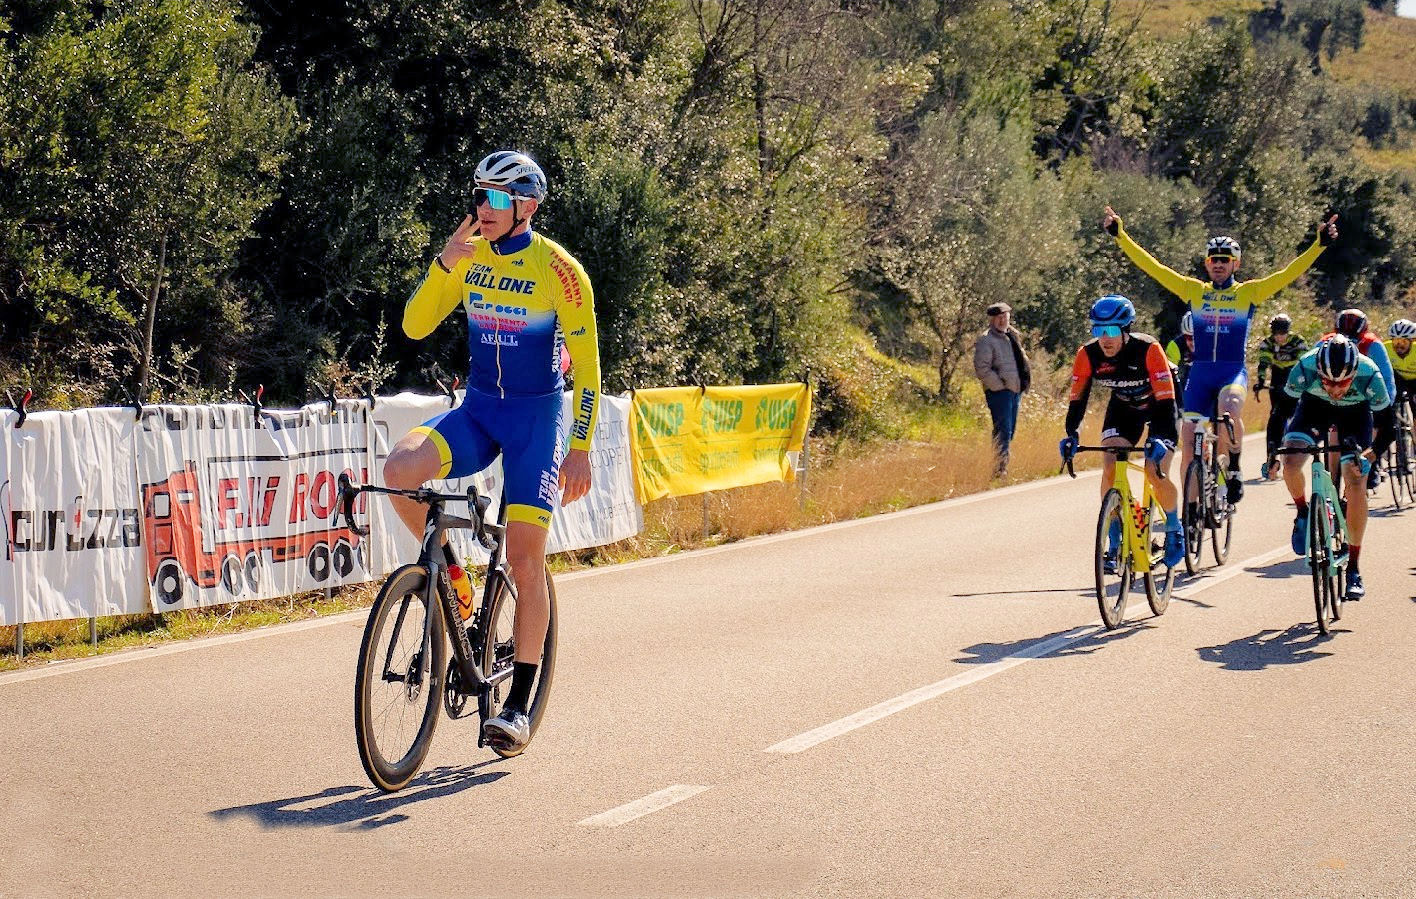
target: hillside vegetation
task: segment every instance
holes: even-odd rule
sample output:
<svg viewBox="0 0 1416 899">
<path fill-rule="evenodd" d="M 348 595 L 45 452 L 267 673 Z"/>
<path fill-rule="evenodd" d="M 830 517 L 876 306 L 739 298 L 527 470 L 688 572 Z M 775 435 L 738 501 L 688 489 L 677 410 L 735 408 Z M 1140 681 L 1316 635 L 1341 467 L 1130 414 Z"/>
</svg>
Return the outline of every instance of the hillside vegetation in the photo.
<svg viewBox="0 0 1416 899">
<path fill-rule="evenodd" d="M 1195 269 L 1207 233 L 1231 233 L 1244 243 L 1246 272 L 1271 271 L 1306 245 L 1321 214 L 1339 212 L 1343 235 L 1303 283 L 1274 302 L 1322 317 L 1334 306 L 1395 304 L 1416 283 L 1413 28 L 1376 0 L 1167 2 L 1136 0 L 546 0 L 471 4 L 444 0 L 277 4 L 223 0 L 0 0 L 0 381 L 34 386 L 40 405 L 224 398 L 264 383 L 267 403 L 297 403 L 330 382 L 344 393 L 428 386 L 464 367 L 463 327 L 452 319 L 422 343 L 400 332 L 401 305 L 467 207 L 477 159 L 500 146 L 527 150 L 547 168 L 552 192 L 535 223 L 583 261 L 595 287 L 606 387 L 796 379 L 809 369 L 821 387 L 821 428 L 857 436 L 918 434 L 924 416 L 972 385 L 967 352 L 988 303 L 1010 302 L 1035 349 L 1065 361 L 1085 333 L 1084 310 L 1098 292 L 1122 291 L 1139 302 L 1145 328 L 1169 333 L 1178 310 L 1096 230 L 1102 204 L 1115 204 L 1140 242 L 1177 269 Z"/>
</svg>

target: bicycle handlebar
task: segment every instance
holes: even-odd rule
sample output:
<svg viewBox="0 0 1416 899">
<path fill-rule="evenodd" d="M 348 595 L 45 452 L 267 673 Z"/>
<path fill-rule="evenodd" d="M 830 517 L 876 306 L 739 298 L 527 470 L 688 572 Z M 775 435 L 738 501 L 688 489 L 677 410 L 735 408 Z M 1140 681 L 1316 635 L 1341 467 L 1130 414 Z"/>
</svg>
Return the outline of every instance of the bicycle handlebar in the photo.
<svg viewBox="0 0 1416 899">
<path fill-rule="evenodd" d="M 1130 447 L 1108 446 L 1088 446 L 1078 445 L 1074 454 L 1064 460 L 1064 467 L 1071 477 L 1075 480 L 1074 458 L 1076 453 L 1087 452 L 1100 452 L 1120 456 L 1136 452 L 1145 453 L 1144 447 L 1134 446 Z M 1165 474 L 1157 468 L 1157 474 L 1162 480 L 1166 478 Z"/>
<path fill-rule="evenodd" d="M 466 501 L 475 512 L 475 516 L 470 520 L 454 516 L 444 516 L 442 520 L 446 526 L 473 530 L 479 543 L 489 550 L 493 548 L 493 537 L 488 534 L 489 529 L 495 534 L 500 527 L 486 524 L 486 514 L 492 502 L 491 498 L 479 492 L 474 485 L 470 486 L 465 494 L 443 494 L 427 488 L 400 489 L 369 485 L 354 485 L 346 473 L 339 476 L 339 496 L 344 516 L 351 530 L 363 538 L 369 535 L 369 529 L 356 524 L 353 517 L 353 506 L 355 498 L 361 493 L 375 493 L 393 496 L 400 496 L 428 506 L 443 502 Z"/>
</svg>

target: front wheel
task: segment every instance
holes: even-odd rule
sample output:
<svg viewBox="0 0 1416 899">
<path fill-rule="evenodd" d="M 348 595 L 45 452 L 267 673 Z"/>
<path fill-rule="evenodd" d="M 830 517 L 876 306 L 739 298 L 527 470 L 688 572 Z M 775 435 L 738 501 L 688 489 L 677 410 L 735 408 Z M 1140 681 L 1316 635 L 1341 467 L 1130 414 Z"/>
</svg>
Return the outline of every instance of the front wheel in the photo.
<svg viewBox="0 0 1416 899">
<path fill-rule="evenodd" d="M 485 676 L 494 683 L 479 699 L 479 709 L 483 721 L 499 713 L 510 689 L 510 676 L 516 655 L 514 630 L 516 599 L 505 580 L 499 574 L 492 574 L 491 596 L 483 605 L 479 615 L 479 630 L 485 637 L 480 647 L 474 647 Z M 532 739 L 538 729 L 544 716 L 554 676 L 558 619 L 555 588 L 548 568 L 545 573 L 547 589 L 549 619 L 536 679 L 527 711 Z M 492 750 L 504 758 L 516 755 L 525 750 L 524 745 L 513 750 L 493 745 Z"/>
<path fill-rule="evenodd" d="M 1104 495 L 1097 525 L 1095 543 L 1094 568 L 1096 595 L 1102 620 L 1107 629 L 1115 629 L 1122 623 L 1133 577 L 1132 560 L 1125 544 L 1123 515 L 1130 514 L 1120 492 L 1113 487 Z M 1114 573 L 1107 573 L 1106 554 L 1112 548 L 1112 534 L 1117 535 L 1113 561 Z"/>
<path fill-rule="evenodd" d="M 1186 537 L 1185 563 L 1187 574 L 1194 576 L 1200 568 L 1202 547 L 1205 525 L 1203 465 L 1197 457 L 1187 467 L 1183 483 L 1184 490 L 1181 497 L 1182 513 L 1182 522 Z"/>
<path fill-rule="evenodd" d="M 1150 557 L 1150 569 L 1143 575 L 1147 599 L 1153 614 L 1157 616 L 1163 615 L 1168 606 L 1176 574 L 1176 569 L 1165 565 L 1166 516 L 1158 501 L 1152 497 L 1146 516 L 1146 531 L 1142 536 L 1146 540 Z"/>
<path fill-rule="evenodd" d="M 1216 565 L 1223 565 L 1229 554 L 1232 541 L 1232 531 L 1236 508 L 1228 504 L 1226 500 L 1221 499 L 1218 504 L 1217 514 L 1221 517 L 1216 523 L 1216 527 L 1211 530 L 1211 543 Z"/>
<path fill-rule="evenodd" d="M 1332 543 L 1329 536 L 1328 525 L 1329 517 L 1326 510 L 1326 499 L 1315 492 L 1309 501 L 1308 561 L 1311 571 L 1313 592 L 1318 630 L 1324 635 L 1329 634 L 1332 620 L 1332 606 L 1334 594 L 1331 570 Z"/>
<path fill-rule="evenodd" d="M 394 572 L 385 583 L 370 610 L 361 645 L 355 685 L 355 731 L 361 762 L 373 785 L 390 793 L 402 788 L 416 775 L 431 745 L 442 699 L 446 648 L 442 612 L 428 606 L 428 570 L 418 565 L 407 565 Z"/>
</svg>

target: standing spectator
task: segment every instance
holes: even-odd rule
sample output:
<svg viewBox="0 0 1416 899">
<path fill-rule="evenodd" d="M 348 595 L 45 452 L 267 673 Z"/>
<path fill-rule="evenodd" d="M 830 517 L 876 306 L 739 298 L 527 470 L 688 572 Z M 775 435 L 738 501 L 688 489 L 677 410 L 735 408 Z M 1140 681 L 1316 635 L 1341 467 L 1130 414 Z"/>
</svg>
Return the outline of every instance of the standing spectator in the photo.
<svg viewBox="0 0 1416 899">
<path fill-rule="evenodd" d="M 982 383 L 993 426 L 992 432 L 996 453 L 995 477 L 1006 475 L 1009 458 L 1009 448 L 1014 432 L 1021 394 L 1030 387 L 1030 366 L 1022 347 L 1020 332 L 1010 326 L 1011 308 L 1006 302 L 988 306 L 989 327 L 976 343 L 974 349 L 974 365 L 976 374 Z"/>
</svg>

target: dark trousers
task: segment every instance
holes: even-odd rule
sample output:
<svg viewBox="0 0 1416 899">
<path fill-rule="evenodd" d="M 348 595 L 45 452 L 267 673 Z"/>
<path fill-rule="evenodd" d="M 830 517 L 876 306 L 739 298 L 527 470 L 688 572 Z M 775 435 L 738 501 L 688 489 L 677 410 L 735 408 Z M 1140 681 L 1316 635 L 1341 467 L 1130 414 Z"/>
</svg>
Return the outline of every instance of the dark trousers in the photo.
<svg viewBox="0 0 1416 899">
<path fill-rule="evenodd" d="M 1267 423 L 1266 433 L 1267 455 L 1269 459 L 1275 458 L 1275 450 L 1281 445 L 1284 435 L 1287 431 L 1287 424 L 1297 406 L 1297 398 L 1289 396 L 1281 387 L 1271 387 L 1269 391 L 1270 403 L 1270 411 Z"/>
<path fill-rule="evenodd" d="M 986 390 L 985 395 L 993 426 L 992 432 L 994 445 L 998 455 L 998 464 L 1000 469 L 1006 467 L 1010 444 L 1014 435 L 1020 396 L 1019 391 L 1004 390 Z"/>
</svg>

